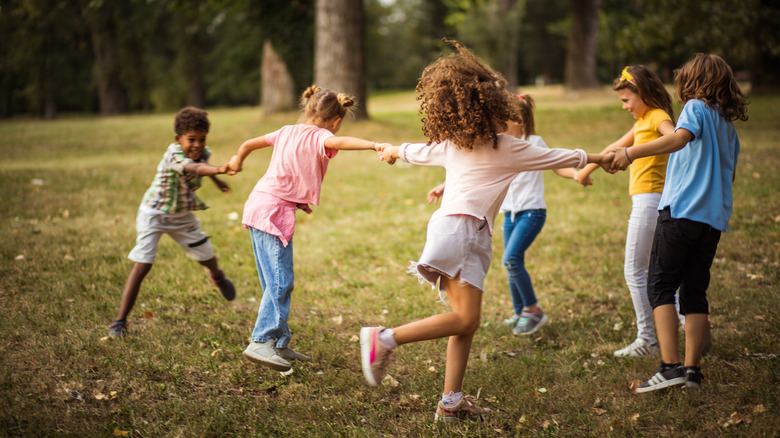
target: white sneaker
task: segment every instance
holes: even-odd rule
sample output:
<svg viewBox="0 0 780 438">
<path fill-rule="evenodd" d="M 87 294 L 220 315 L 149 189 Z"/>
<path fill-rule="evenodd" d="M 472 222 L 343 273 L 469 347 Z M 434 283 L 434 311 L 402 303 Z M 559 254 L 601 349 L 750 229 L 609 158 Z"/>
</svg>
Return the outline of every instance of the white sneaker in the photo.
<svg viewBox="0 0 780 438">
<path fill-rule="evenodd" d="M 657 342 L 652 344 L 641 338 L 637 338 L 633 343 L 622 349 L 618 350 L 613 353 L 615 357 L 637 357 L 654 356 L 659 353 L 659 348 Z"/>
<path fill-rule="evenodd" d="M 274 347 L 275 340 L 263 343 L 257 342 L 251 342 L 243 353 L 243 356 L 250 361 L 266 366 L 274 370 L 282 372 L 290 370 L 292 366 L 288 361 L 281 357 Z"/>
</svg>

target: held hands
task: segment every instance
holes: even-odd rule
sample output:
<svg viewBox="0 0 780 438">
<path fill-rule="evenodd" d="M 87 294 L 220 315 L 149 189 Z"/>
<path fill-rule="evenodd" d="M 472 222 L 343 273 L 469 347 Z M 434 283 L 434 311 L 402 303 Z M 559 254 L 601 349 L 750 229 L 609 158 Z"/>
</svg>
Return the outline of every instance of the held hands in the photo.
<svg viewBox="0 0 780 438">
<path fill-rule="evenodd" d="M 400 147 L 389 145 L 391 144 L 386 144 L 381 152 L 377 151 L 381 160 L 386 161 L 389 165 L 393 165 L 398 158 Z"/>
<path fill-rule="evenodd" d="M 629 159 L 628 151 L 624 148 L 616 148 L 615 152 L 615 156 L 612 162 L 611 167 L 615 173 L 618 170 L 625 170 L 631 163 Z"/>
<path fill-rule="evenodd" d="M 602 159 L 600 163 L 603 170 L 608 173 L 612 174 L 616 173 L 617 169 L 613 169 L 612 164 L 616 156 L 615 152 L 609 152 L 602 155 Z"/>
<path fill-rule="evenodd" d="M 242 162 L 238 155 L 234 155 L 229 161 L 226 165 L 226 173 L 229 175 L 234 175 L 238 173 L 242 170 Z"/>
<path fill-rule="evenodd" d="M 444 184 L 440 184 L 429 191 L 427 195 L 427 202 L 430 204 L 437 204 L 443 195 L 444 189 Z"/>
</svg>

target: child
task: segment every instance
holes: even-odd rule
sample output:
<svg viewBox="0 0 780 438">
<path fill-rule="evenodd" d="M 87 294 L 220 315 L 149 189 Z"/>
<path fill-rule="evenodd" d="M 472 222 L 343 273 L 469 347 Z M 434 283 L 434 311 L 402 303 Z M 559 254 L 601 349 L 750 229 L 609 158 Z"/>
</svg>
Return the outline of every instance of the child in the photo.
<svg viewBox="0 0 780 438">
<path fill-rule="evenodd" d="M 641 145 L 616 150 L 614 168 L 621 170 L 642 157 L 671 153 L 664 190 L 658 207 L 660 211 L 650 257 L 648 292 L 658 334 L 661 358 L 661 365 L 652 377 L 635 388 L 635 392 L 640 393 L 683 384 L 690 388 L 701 389 L 700 364 L 703 344 L 709 325 L 707 291 L 710 278 L 710 269 L 721 234 L 728 231 L 728 222 L 732 209 L 732 188 L 740 145 L 733 123 L 734 119 L 747 121 L 746 98 L 740 90 L 728 64 L 716 55 L 698 54 L 676 71 L 675 82 L 678 96 L 683 105 L 674 133 Z M 679 362 L 678 343 L 678 322 L 674 305 L 674 295 L 679 286 L 680 313 L 685 314 L 685 367 Z"/>
<path fill-rule="evenodd" d="M 175 142 L 169 145 L 157 168 L 155 179 L 145 194 L 137 215 L 137 243 L 128 256 L 135 264 L 127 280 L 116 320 L 109 326 L 109 335 L 121 338 L 127 334 L 127 317 L 132 309 L 138 295 L 142 281 L 152 268 L 159 240 L 163 234 L 168 234 L 186 251 L 188 256 L 207 268 L 211 279 L 227 301 L 235 299 L 235 287 L 219 267 L 209 237 L 201 229 L 201 224 L 192 212 L 209 208 L 194 193 L 201 185 L 201 176 L 210 176 L 212 180 L 223 193 L 229 193 L 229 186 L 214 175 L 226 173 L 227 166 L 215 167 L 208 164 L 211 152 L 205 142 L 210 126 L 207 111 L 187 106 L 176 115 L 174 124 Z"/>
<path fill-rule="evenodd" d="M 354 101 L 345 94 L 323 89 L 315 85 L 310 87 L 303 93 L 301 104 L 305 119 L 303 123 L 284 127 L 274 132 L 244 142 L 229 162 L 230 173 L 239 172 L 247 155 L 258 149 L 274 146 L 268 170 L 258 182 L 246 202 L 243 217 L 243 224 L 249 230 L 260 282 L 263 294 L 250 344 L 242 354 L 249 360 L 279 371 L 290 370 L 292 360 L 309 360 L 308 356 L 302 354 L 289 347 L 290 331 L 287 323 L 294 280 L 292 239 L 297 208 L 311 214 L 310 204 L 318 205 L 322 183 L 330 160 L 334 158 L 339 150 L 382 150 L 383 145 L 356 138 L 335 136 Z"/>
<path fill-rule="evenodd" d="M 548 317 L 539 306 L 530 277 L 524 263 L 524 254 L 541 231 L 546 219 L 546 205 L 544 199 L 544 179 L 541 171 L 520 172 L 512 181 L 499 211 L 504 214 L 503 236 L 504 246 L 503 265 L 507 268 L 508 281 L 514 309 L 513 315 L 504 321 L 504 325 L 510 327 L 514 335 L 529 335 L 534 333 L 548 322 Z M 534 146 L 548 148 L 543 139 L 535 134 L 535 126 L 533 112 L 534 102 L 531 96 L 520 94 L 515 102 L 520 115 L 520 122 L 507 121 L 508 128 L 504 133 L 528 142 Z M 442 184 L 428 192 L 428 203 L 437 202 L 443 193 L 444 185 Z M 563 169 L 551 169 L 558 175 L 565 178 L 573 178 L 577 171 L 574 167 Z M 584 185 L 592 185 L 592 178 L 585 176 L 583 180 Z"/>
<path fill-rule="evenodd" d="M 511 101 L 516 98 L 505 89 L 506 81 L 457 42 L 451 41 L 457 53 L 436 60 L 424 70 L 416 89 L 423 114 L 423 132 L 429 140 L 429 144 L 408 144 L 384 148 L 381 157 L 391 165 L 398 158 L 414 164 L 445 167 L 445 187 L 441 207 L 431 216 L 425 246 L 418 262 L 412 264 L 414 273 L 447 293 L 453 312 L 433 316 L 395 328 L 363 327 L 360 333 L 362 369 L 369 386 L 381 383 L 395 347 L 406 343 L 449 337 L 443 397 L 436 408 L 435 419 L 449 422 L 464 419 L 478 419 L 490 413 L 489 409 L 477 406 L 475 397 L 462 395 L 462 385 L 472 341 L 480 320 L 483 283 L 492 255 L 491 238 L 493 223 L 508 187 L 518 172 L 576 166 L 581 167 L 590 162 L 609 163 L 611 156 L 590 155 L 581 150 L 546 149 L 508 135 L 499 134 L 507 129 L 507 120 L 519 121 L 520 117 Z"/>
<path fill-rule="evenodd" d="M 632 202 L 632 208 L 628 222 L 625 251 L 624 274 L 633 304 L 637 322 L 637 337 L 631 344 L 612 353 L 617 357 L 638 357 L 658 354 L 658 348 L 649 300 L 647 294 L 647 270 L 658 213 L 657 209 L 664 186 L 668 156 L 664 154 L 634 160 L 629 169 L 629 192 Z M 622 107 L 636 119 L 632 128 L 619 139 L 607 147 L 605 151 L 620 147 L 630 147 L 643 144 L 674 131 L 671 97 L 658 76 L 644 65 L 628 66 L 614 82 L 613 87 L 622 103 Z M 588 177 L 596 169 L 596 165 L 588 165 L 574 177 L 578 181 Z"/>
</svg>

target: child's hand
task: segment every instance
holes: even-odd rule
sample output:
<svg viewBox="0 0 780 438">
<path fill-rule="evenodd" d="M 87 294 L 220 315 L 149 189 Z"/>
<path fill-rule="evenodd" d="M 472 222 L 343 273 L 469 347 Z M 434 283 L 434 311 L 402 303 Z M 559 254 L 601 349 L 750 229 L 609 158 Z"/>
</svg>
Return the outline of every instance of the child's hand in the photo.
<svg viewBox="0 0 780 438">
<path fill-rule="evenodd" d="M 444 184 L 440 184 L 429 191 L 427 195 L 427 202 L 430 204 L 434 204 L 438 203 L 440 198 L 443 196 L 444 188 Z"/>
<path fill-rule="evenodd" d="M 242 170 L 242 163 L 238 155 L 234 155 L 229 161 L 226 165 L 227 168 L 226 173 L 229 175 L 234 175 Z"/>
<path fill-rule="evenodd" d="M 381 158 L 381 153 L 385 148 L 393 146 L 389 143 L 374 143 L 373 147 L 373 151 L 377 151 Z"/>
<path fill-rule="evenodd" d="M 390 166 L 394 164 L 398 157 L 398 153 L 400 148 L 390 145 L 383 148 L 383 151 L 381 152 L 380 159 L 387 162 Z"/>
<path fill-rule="evenodd" d="M 582 171 L 577 171 L 574 176 L 573 179 L 583 187 L 587 187 L 588 186 L 593 185 L 593 180 L 591 176 L 590 175 L 586 176 L 582 175 Z"/>
<path fill-rule="evenodd" d="M 219 190 L 226 194 L 230 193 L 231 190 L 228 184 L 218 178 L 213 178 L 214 181 Z M 220 169 L 226 168 L 226 166 L 224 166 Z"/>
<path fill-rule="evenodd" d="M 617 148 L 614 153 L 614 158 L 611 164 L 612 174 L 618 170 L 624 170 L 631 164 L 628 159 L 626 148 Z"/>
<path fill-rule="evenodd" d="M 604 154 L 601 162 L 601 166 L 605 172 L 612 174 L 616 173 L 616 170 L 611 166 L 616 156 L 615 152 L 609 152 L 606 154 Z"/>
</svg>

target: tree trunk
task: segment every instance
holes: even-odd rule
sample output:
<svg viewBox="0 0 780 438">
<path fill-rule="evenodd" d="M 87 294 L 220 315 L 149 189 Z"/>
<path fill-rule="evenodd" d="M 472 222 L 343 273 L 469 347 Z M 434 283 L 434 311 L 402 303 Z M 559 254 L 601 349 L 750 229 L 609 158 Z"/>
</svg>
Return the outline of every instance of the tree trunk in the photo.
<svg viewBox="0 0 780 438">
<path fill-rule="evenodd" d="M 502 73 L 507 81 L 509 91 L 516 92 L 518 84 L 518 71 L 519 33 L 519 23 L 510 23 L 507 30 L 507 45 L 506 62 Z M 517 16 L 515 9 L 517 6 L 517 0 L 501 0 L 500 5 L 500 9 L 504 17 L 510 17 Z"/>
<path fill-rule="evenodd" d="M 591 88 L 596 88 L 600 86 L 596 72 L 597 49 L 598 39 L 598 11 L 601 0 L 572 0 L 573 21 L 568 46 L 565 73 L 565 84 L 567 89 L 573 90 Z"/>
<path fill-rule="evenodd" d="M 109 115 L 127 112 L 127 98 L 120 79 L 120 68 L 118 58 L 118 49 L 115 36 L 116 26 L 113 11 L 110 6 L 111 2 L 107 2 L 103 6 L 90 11 L 89 20 L 92 37 L 93 49 L 95 57 L 95 74 L 98 86 L 100 113 L 104 115 Z"/>
<path fill-rule="evenodd" d="M 368 117 L 366 106 L 366 71 L 364 59 L 364 21 L 363 0 L 316 0 L 315 61 L 314 83 L 322 87 L 349 94 L 356 100 L 355 119 L 364 119 Z"/>
<path fill-rule="evenodd" d="M 264 41 L 261 70 L 261 105 L 265 115 L 291 109 L 295 106 L 294 82 L 283 59 L 276 54 L 270 41 Z"/>
</svg>

